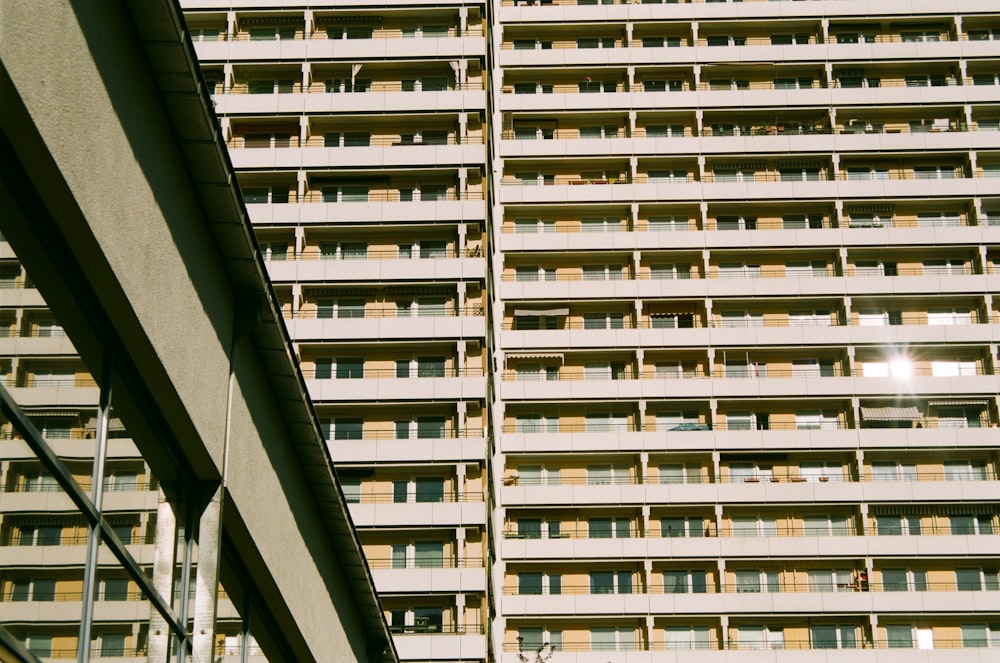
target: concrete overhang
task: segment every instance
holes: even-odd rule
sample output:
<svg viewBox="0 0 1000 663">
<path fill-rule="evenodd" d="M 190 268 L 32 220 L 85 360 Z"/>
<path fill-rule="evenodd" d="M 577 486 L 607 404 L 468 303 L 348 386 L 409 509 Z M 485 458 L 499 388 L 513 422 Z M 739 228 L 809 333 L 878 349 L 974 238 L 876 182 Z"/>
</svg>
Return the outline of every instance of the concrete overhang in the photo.
<svg viewBox="0 0 1000 663">
<path fill-rule="evenodd" d="M 258 640 L 270 660 L 395 661 L 396 654 L 324 440 L 263 265 L 179 7 L 174 0 L 133 0 L 115 3 L 43 0 L 0 6 L 0 227 L 93 374 L 111 357 L 113 406 L 168 493 L 172 486 L 224 486 L 222 581 L 235 604 L 250 606 Z"/>
</svg>

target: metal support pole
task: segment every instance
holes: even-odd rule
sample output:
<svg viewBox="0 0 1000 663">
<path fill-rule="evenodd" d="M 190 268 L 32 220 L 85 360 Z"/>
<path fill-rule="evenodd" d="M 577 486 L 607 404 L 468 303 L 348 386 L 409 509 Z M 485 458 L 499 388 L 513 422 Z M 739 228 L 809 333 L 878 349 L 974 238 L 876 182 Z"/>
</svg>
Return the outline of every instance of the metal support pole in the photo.
<svg viewBox="0 0 1000 663">
<path fill-rule="evenodd" d="M 180 622 L 186 626 L 188 622 L 188 616 L 190 600 L 191 569 L 194 541 L 195 503 L 193 497 L 186 489 L 187 497 L 184 501 L 184 521 L 178 528 L 182 537 L 183 552 L 179 596 L 178 612 Z M 185 663 L 187 651 L 186 642 L 189 636 L 186 631 L 182 634 L 177 634 L 179 639 L 176 657 L 176 663 Z"/>
<path fill-rule="evenodd" d="M 222 518 L 221 511 L 223 490 L 220 484 L 201 514 L 199 525 L 198 554 L 194 612 L 192 661 L 213 661 L 215 623 L 217 611 L 218 583 L 218 573 L 221 551 Z"/>
<path fill-rule="evenodd" d="M 87 663 L 90 658 L 91 635 L 95 597 L 96 573 L 100 541 L 100 521 L 102 517 L 103 487 L 110 411 L 112 363 L 110 353 L 105 353 L 102 369 L 96 431 L 96 448 L 93 462 L 91 495 L 91 499 L 98 518 L 95 522 L 91 522 L 88 527 L 86 560 L 84 569 L 81 622 L 79 628 L 77 654 L 78 663 Z"/>
<path fill-rule="evenodd" d="M 171 602 L 177 543 L 176 518 L 171 504 L 163 500 L 158 506 L 156 524 L 152 582 L 157 593 Z M 152 611 L 150 619 L 149 642 L 147 659 L 152 663 L 167 663 L 169 656 L 170 630 L 165 619 L 156 611 Z"/>
</svg>

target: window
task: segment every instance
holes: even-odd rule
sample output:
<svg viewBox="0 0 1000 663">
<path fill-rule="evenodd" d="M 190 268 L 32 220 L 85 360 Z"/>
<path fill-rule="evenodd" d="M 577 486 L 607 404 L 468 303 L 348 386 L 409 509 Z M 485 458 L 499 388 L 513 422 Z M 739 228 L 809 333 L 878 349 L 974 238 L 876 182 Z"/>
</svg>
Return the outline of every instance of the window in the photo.
<svg viewBox="0 0 1000 663">
<path fill-rule="evenodd" d="M 336 362 L 336 377 L 339 379 L 356 379 L 364 377 L 364 358 L 338 358 Z M 319 373 L 319 369 L 317 369 L 317 374 Z"/>
<path fill-rule="evenodd" d="M 632 573 L 628 571 L 590 571 L 590 594 L 628 594 L 632 593 Z"/>
<path fill-rule="evenodd" d="M 446 301 L 444 297 L 427 297 L 418 299 L 418 317 L 442 317 L 446 315 Z"/>
<path fill-rule="evenodd" d="M 414 546 L 414 559 L 416 568 L 444 568 L 444 546 L 443 542 L 437 541 L 417 541 Z"/>
<path fill-rule="evenodd" d="M 597 265 L 583 265 L 582 270 L 583 280 L 622 280 L 623 276 L 623 269 L 621 265 L 607 264 L 599 264 Z"/>
<path fill-rule="evenodd" d="M 587 465 L 587 485 L 625 485 L 631 482 L 630 472 L 628 467 L 624 465 Z"/>
<path fill-rule="evenodd" d="M 368 185 L 346 185 L 342 187 L 342 195 L 341 200 L 344 202 L 368 202 L 369 189 Z"/>
<path fill-rule="evenodd" d="M 628 414 L 600 414 L 588 413 L 585 417 L 585 432 L 627 432 L 629 428 Z"/>
<path fill-rule="evenodd" d="M 763 626 L 741 625 L 737 627 L 737 643 L 739 649 L 749 649 L 753 650 L 772 649 L 784 649 L 784 634 L 783 629 Z"/>
<path fill-rule="evenodd" d="M 759 593 L 763 592 L 772 593 L 776 593 L 782 591 L 781 586 L 781 574 L 777 571 L 745 570 L 736 570 L 734 573 L 737 593 Z"/>
<path fill-rule="evenodd" d="M 807 410 L 796 412 L 796 430 L 835 430 L 839 428 L 839 417 L 837 411 L 833 410 Z M 817 371 L 814 375 L 822 375 L 821 371 Z"/>
<path fill-rule="evenodd" d="M 853 591 L 853 575 L 851 571 L 847 569 L 810 569 L 808 572 L 808 581 L 809 591 L 817 592 Z"/>
<path fill-rule="evenodd" d="M 932 376 L 939 377 L 975 376 L 978 372 L 977 368 L 977 364 L 975 360 L 963 360 L 959 361 L 931 361 Z"/>
<path fill-rule="evenodd" d="M 127 635 L 123 633 L 105 633 L 100 636 L 100 657 L 121 657 L 126 655 L 126 641 Z"/>
<path fill-rule="evenodd" d="M 635 633 L 633 627 L 591 627 L 590 631 L 591 643 L 591 650 L 596 651 L 606 651 L 610 650 L 621 651 L 630 651 L 636 649 Z"/>
<path fill-rule="evenodd" d="M 445 437 L 445 418 L 441 417 L 417 417 L 417 435 L 418 439 L 440 439 Z"/>
<path fill-rule="evenodd" d="M 662 538 L 699 538 L 706 536 L 704 518 L 696 516 L 691 517 L 669 516 L 665 516 L 660 519 L 660 533 Z"/>
<path fill-rule="evenodd" d="M 989 535 L 994 533 L 992 517 L 988 515 L 953 515 L 949 516 L 950 529 L 951 535 Z"/>
<path fill-rule="evenodd" d="M 370 142 L 371 136 L 370 132 L 363 131 L 344 132 L 344 146 L 363 146 L 365 147 L 370 146 Z"/>
<path fill-rule="evenodd" d="M 988 479 L 986 462 L 977 460 L 944 460 L 944 477 L 946 481 L 984 481 Z"/>
<path fill-rule="evenodd" d="M 613 217 L 583 217 L 581 220 L 581 232 L 616 232 L 621 230 L 621 222 L 619 218 Z"/>
<path fill-rule="evenodd" d="M 719 263 L 719 277 L 724 279 L 727 278 L 738 278 L 742 279 L 747 278 L 752 279 L 761 277 L 761 268 L 759 264 L 729 263 Z"/>
<path fill-rule="evenodd" d="M 751 515 L 741 515 L 732 517 L 732 527 L 733 535 L 738 537 L 777 536 L 778 530 L 776 518 L 770 517 L 762 517 Z"/>
<path fill-rule="evenodd" d="M 518 594 L 523 595 L 541 595 L 543 592 L 542 582 L 543 574 L 538 572 L 518 572 Z"/>
<path fill-rule="evenodd" d="M 689 219 L 685 216 L 650 216 L 648 222 L 650 231 L 657 232 L 672 231 L 684 231 L 689 230 Z"/>
<path fill-rule="evenodd" d="M 517 534 L 520 538 L 529 539 L 540 539 L 542 530 L 541 526 L 542 522 L 540 519 L 531 519 L 521 518 L 517 520 Z"/>
<path fill-rule="evenodd" d="M 625 313 L 609 312 L 611 313 L 586 313 L 583 315 L 584 329 L 625 329 Z"/>
<path fill-rule="evenodd" d="M 810 625 L 810 634 L 811 648 L 816 649 L 853 649 L 857 647 L 856 626 L 849 624 L 831 624 L 829 625 Z"/>
<path fill-rule="evenodd" d="M 337 418 L 333 420 L 334 432 L 334 440 L 357 440 L 362 439 L 363 433 L 363 420 L 359 418 Z"/>
<path fill-rule="evenodd" d="M 595 539 L 620 538 L 630 538 L 632 533 L 631 526 L 631 521 L 627 518 L 620 517 L 618 518 L 590 518 L 588 521 L 588 538 Z"/>
<path fill-rule="evenodd" d="M 923 591 L 927 591 L 928 587 L 927 572 L 922 570 L 892 569 L 882 569 L 882 576 L 883 590 L 888 592 Z"/>
<path fill-rule="evenodd" d="M 961 624 L 962 648 L 971 648 L 1000 647 L 1000 623 L 991 623 L 987 624 Z"/>
<path fill-rule="evenodd" d="M 757 219 L 750 217 L 728 216 L 719 216 L 716 220 L 716 226 L 717 230 L 755 230 L 757 225 Z M 733 177 L 736 177 L 735 171 Z M 736 181 L 734 178 L 732 181 Z"/>
<path fill-rule="evenodd" d="M 445 357 L 419 357 L 417 360 L 417 377 L 445 377 Z"/>
<path fill-rule="evenodd" d="M 707 430 L 707 425 L 701 424 L 698 412 L 694 411 L 687 411 L 683 412 L 660 412 L 656 414 L 656 431 L 664 431 Z"/>
<path fill-rule="evenodd" d="M 707 593 L 707 573 L 703 570 L 663 570 L 663 591 L 668 594 L 703 593 Z"/>
<path fill-rule="evenodd" d="M 365 301 L 362 299 L 342 299 L 337 301 L 337 318 L 363 318 L 365 311 Z M 334 317 L 332 316 L 318 316 L 321 317 Z"/>
<path fill-rule="evenodd" d="M 919 516 L 878 515 L 875 516 L 877 535 L 919 535 L 921 532 L 921 520 Z"/>
<path fill-rule="evenodd" d="M 896 481 L 917 481 L 917 476 L 916 465 L 912 463 L 908 463 L 895 461 L 873 461 L 872 466 L 873 480 L 877 482 Z"/>
<path fill-rule="evenodd" d="M 711 648 L 709 626 L 667 626 L 665 629 L 665 649 L 670 650 L 689 650 L 693 649 L 706 650 Z"/>
<path fill-rule="evenodd" d="M 360 477 L 340 477 L 341 486 L 347 503 L 360 503 L 361 499 L 361 481 Z"/>
<path fill-rule="evenodd" d="M 444 240 L 425 240 L 420 242 L 419 255 L 421 259 L 434 259 L 447 257 L 447 242 Z"/>
<path fill-rule="evenodd" d="M 52 646 L 52 635 L 32 634 L 25 639 L 25 645 L 29 652 L 38 657 L 51 657 L 53 651 Z"/>
<path fill-rule="evenodd" d="M 663 464 L 659 465 L 659 483 L 664 484 L 690 484 L 702 483 L 702 474 L 700 465 L 690 464 L 678 464 Z M 657 425 L 657 430 L 661 430 L 661 426 Z"/>
<path fill-rule="evenodd" d="M 886 624 L 886 633 L 888 648 L 913 648 L 913 630 L 910 625 L 894 624 Z"/>
</svg>

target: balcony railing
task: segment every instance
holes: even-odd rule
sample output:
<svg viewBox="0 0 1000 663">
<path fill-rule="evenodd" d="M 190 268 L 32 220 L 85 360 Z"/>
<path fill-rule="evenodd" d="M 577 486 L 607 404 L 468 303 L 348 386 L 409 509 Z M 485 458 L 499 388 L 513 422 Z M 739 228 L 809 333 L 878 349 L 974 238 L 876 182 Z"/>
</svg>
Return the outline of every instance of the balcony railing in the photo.
<svg viewBox="0 0 1000 663">
<path fill-rule="evenodd" d="M 368 86 L 348 92 L 329 92 L 325 90 L 303 90 L 297 87 L 291 89 L 283 88 L 276 88 L 272 91 L 251 90 L 247 82 L 241 82 L 226 86 L 217 83 L 211 90 L 212 95 L 246 95 L 263 97 L 268 95 L 307 94 L 319 95 L 323 94 L 352 95 L 397 92 L 431 92 L 435 93 L 461 91 L 484 91 L 484 84 L 480 82 L 450 82 L 441 89 L 412 89 L 404 85 L 402 81 L 380 81 Z"/>
<path fill-rule="evenodd" d="M 465 557 L 461 559 L 456 559 L 452 557 L 426 560 L 418 559 L 399 560 L 390 558 L 366 556 L 369 566 L 374 569 L 446 569 L 469 568 L 485 568 L 484 558 L 474 557 Z"/>
<path fill-rule="evenodd" d="M 363 492 L 360 496 L 347 500 L 348 503 L 367 504 L 418 504 L 484 502 L 485 496 L 484 492 L 470 491 L 462 491 L 458 493 L 446 490 L 443 494 L 430 496 L 409 495 L 402 501 L 392 492 L 377 492 L 373 493 Z"/>
<path fill-rule="evenodd" d="M 389 625 L 389 632 L 396 635 L 406 634 L 435 635 L 443 634 L 446 635 L 480 635 L 485 633 L 484 626 L 475 624 L 458 625 L 440 624 L 415 624 L 411 625 Z"/>
<path fill-rule="evenodd" d="M 396 368 L 366 368 L 353 371 L 348 375 L 338 375 L 336 370 L 323 372 L 318 378 L 316 369 L 302 369 L 303 376 L 308 379 L 329 380 L 376 379 L 401 379 L 434 378 L 485 377 L 482 369 L 472 368 L 424 368 L 418 367 L 414 370 L 410 370 L 407 375 L 400 375 Z"/>
<path fill-rule="evenodd" d="M 481 317 L 485 314 L 482 306 L 472 305 L 460 309 L 452 308 L 438 309 L 428 312 L 419 312 L 415 311 L 409 314 L 399 314 L 395 309 L 379 310 L 366 310 L 363 315 L 320 316 L 316 310 L 294 311 L 283 310 L 283 318 L 288 319 L 326 319 L 337 320 L 341 322 L 351 319 L 356 320 L 368 318 L 398 318 L 403 319 L 422 318 L 459 317 Z"/>
<path fill-rule="evenodd" d="M 790 469 L 761 473 L 755 476 L 742 476 L 710 477 L 705 475 L 660 477 L 648 477 L 628 476 L 599 479 L 584 477 L 560 477 L 556 479 L 508 475 L 503 479 L 504 485 L 531 486 L 586 486 L 665 485 L 742 484 L 777 483 L 849 483 L 868 482 L 883 483 L 961 481 L 995 481 L 1000 479 L 995 472 L 964 470 L 958 473 L 928 470 L 922 470 L 907 475 L 887 476 L 883 474 L 865 473 L 858 475 L 851 470 L 837 472 L 833 470 L 822 476 L 801 474 L 798 470 Z"/>
<path fill-rule="evenodd" d="M 334 437 L 328 441 L 338 444 L 354 442 L 362 442 L 366 440 L 423 440 L 428 441 L 446 439 L 467 439 L 482 438 L 485 432 L 483 428 L 468 427 L 455 429 L 447 429 L 439 434 L 429 435 L 411 434 L 404 438 L 398 437 L 394 430 L 385 430 L 365 431 L 358 436 L 344 437 L 340 438 Z"/>
</svg>

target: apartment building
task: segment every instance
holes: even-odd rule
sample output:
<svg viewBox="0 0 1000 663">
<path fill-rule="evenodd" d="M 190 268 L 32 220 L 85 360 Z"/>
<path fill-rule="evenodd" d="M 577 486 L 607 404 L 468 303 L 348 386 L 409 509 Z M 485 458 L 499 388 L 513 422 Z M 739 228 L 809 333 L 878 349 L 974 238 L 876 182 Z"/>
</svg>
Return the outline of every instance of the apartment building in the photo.
<svg viewBox="0 0 1000 663">
<path fill-rule="evenodd" d="M 356 533 L 250 226 L 175 0 L 142 0 L 131 3 L 44 2 L 4 5 L 0 57 L 0 385 L 0 657 L 5 661 L 72 660 L 159 661 L 349 661 L 391 663 L 398 660 Z"/>
<path fill-rule="evenodd" d="M 490 608 L 487 596 L 487 402 L 486 185 L 487 175 L 486 6 L 483 2 L 321 3 L 239 3 L 195 0 L 181 2 L 264 256 L 311 395 L 325 431 L 401 660 L 485 662 Z"/>
<path fill-rule="evenodd" d="M 1000 642 L 1000 498 L 997 448 L 1000 215 L 1000 12 L 992 0 L 841 0 L 718 2 L 570 0 L 341 2 L 180 0 L 275 290 L 348 499 L 400 657 L 409 661 L 513 663 L 553 652 L 551 661 L 758 660 L 829 659 L 830 649 L 859 660 L 987 661 Z M 35 324 L 44 338 L 44 310 L 18 313 L 16 329 Z M 10 375 L 36 361 L 10 355 Z"/>
<path fill-rule="evenodd" d="M 963 661 L 992 660 L 1000 643 L 997 472 L 997 310 L 1000 173 L 1000 14 L 991 2 L 653 2 L 513 1 L 493 6 L 491 264 L 496 399 L 493 410 L 496 550 L 493 649 L 501 662 L 555 646 L 552 661 L 762 660 L 760 650 L 779 650 L 766 660 L 826 660 L 838 648 L 837 660 L 890 660 Z"/>
</svg>

